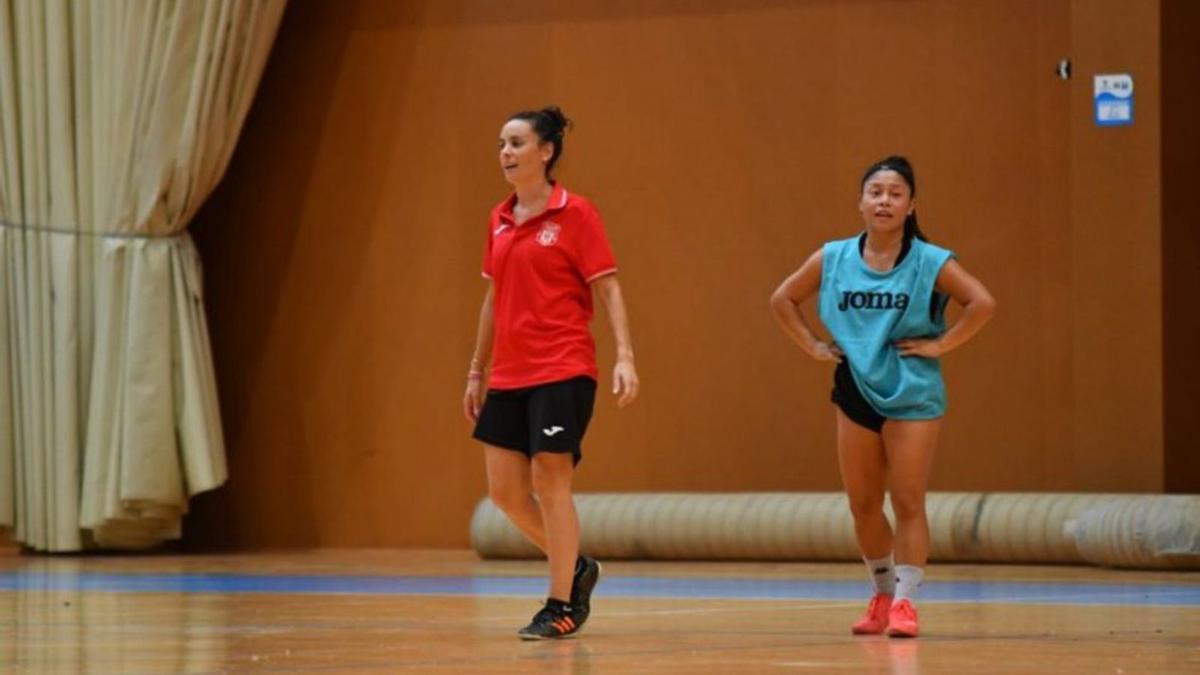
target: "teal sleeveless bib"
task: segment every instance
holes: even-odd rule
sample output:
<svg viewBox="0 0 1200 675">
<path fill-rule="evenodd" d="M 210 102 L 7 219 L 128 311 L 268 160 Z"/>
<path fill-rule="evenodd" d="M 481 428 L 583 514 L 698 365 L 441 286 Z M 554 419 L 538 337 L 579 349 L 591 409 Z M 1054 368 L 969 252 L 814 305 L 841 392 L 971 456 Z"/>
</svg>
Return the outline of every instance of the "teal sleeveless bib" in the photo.
<svg viewBox="0 0 1200 675">
<path fill-rule="evenodd" d="M 923 357 L 900 357 L 892 343 L 899 338 L 938 337 L 945 329 L 942 295 L 934 296 L 934 285 L 941 268 L 953 255 L 950 251 L 914 238 L 907 256 L 892 270 L 883 273 L 871 269 L 861 257 L 857 237 L 826 243 L 823 248 L 822 273 L 819 297 L 819 317 L 846 356 L 850 370 L 863 397 L 884 417 L 899 419 L 928 419 L 942 417 L 946 407 L 946 395 L 939 360 Z"/>
</svg>

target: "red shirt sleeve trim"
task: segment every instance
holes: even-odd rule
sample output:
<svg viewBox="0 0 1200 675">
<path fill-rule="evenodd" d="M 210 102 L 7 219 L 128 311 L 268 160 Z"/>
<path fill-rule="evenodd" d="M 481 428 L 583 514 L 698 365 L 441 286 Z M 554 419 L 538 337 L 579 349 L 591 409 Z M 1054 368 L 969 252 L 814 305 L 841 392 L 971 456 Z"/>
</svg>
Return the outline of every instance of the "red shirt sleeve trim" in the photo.
<svg viewBox="0 0 1200 675">
<path fill-rule="evenodd" d="M 597 279 L 611 274 L 615 274 L 617 271 L 617 267 L 612 267 L 592 275 L 585 280 L 588 283 L 590 283 Z"/>
</svg>

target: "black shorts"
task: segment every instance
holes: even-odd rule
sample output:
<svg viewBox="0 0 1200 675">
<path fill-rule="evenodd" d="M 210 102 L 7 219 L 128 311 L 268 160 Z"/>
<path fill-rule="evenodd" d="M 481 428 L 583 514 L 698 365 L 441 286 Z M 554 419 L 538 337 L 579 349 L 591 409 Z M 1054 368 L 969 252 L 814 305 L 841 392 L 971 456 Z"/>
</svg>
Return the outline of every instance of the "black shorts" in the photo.
<svg viewBox="0 0 1200 675">
<path fill-rule="evenodd" d="M 581 376 L 572 379 L 517 389 L 488 391 L 473 434 L 474 438 L 486 444 L 521 452 L 531 457 L 538 452 L 572 453 L 575 465 L 581 460 L 581 444 L 592 415 L 597 384 L 591 377 Z"/>
<path fill-rule="evenodd" d="M 836 404 L 849 419 L 858 425 L 877 433 L 881 433 L 883 425 L 887 418 L 874 409 L 861 393 L 854 379 L 847 362 L 843 359 L 837 366 L 834 373 L 834 385 L 831 395 L 831 401 Z"/>
</svg>

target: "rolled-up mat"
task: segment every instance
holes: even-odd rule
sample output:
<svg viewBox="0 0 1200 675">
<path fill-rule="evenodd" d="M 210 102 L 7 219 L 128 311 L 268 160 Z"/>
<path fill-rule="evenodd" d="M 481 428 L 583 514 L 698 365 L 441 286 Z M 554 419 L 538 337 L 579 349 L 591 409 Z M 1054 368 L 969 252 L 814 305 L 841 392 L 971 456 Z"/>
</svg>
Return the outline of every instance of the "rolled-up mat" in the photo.
<svg viewBox="0 0 1200 675">
<path fill-rule="evenodd" d="M 929 493 L 926 501 L 931 534 L 930 560 L 937 562 L 1086 563 L 1115 567 L 1200 569 L 1200 495 L 1164 495 L 1043 493 L 945 493 Z M 608 559 L 694 560 L 859 560 L 847 499 L 843 493 L 594 493 L 575 496 L 582 527 L 581 549 L 588 554 Z M 487 498 L 474 511 L 470 533 L 473 548 L 484 558 L 529 558 L 541 555 Z M 890 521 L 894 521 L 890 505 L 884 505 Z"/>
</svg>

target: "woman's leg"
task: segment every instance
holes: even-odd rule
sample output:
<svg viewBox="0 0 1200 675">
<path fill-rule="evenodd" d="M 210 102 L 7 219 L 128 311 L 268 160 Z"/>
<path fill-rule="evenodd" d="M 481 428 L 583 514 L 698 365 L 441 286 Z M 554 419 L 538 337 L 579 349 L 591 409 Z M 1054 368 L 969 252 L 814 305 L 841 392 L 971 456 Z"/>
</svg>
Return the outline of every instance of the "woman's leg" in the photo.
<svg viewBox="0 0 1200 675">
<path fill-rule="evenodd" d="M 545 528 L 545 549 L 549 561 L 550 575 L 550 597 L 569 603 L 579 546 L 580 529 L 572 495 L 572 484 L 574 472 L 574 459 L 571 453 L 539 452 L 534 455 L 532 462 L 532 483 Z"/>
<path fill-rule="evenodd" d="M 889 420 L 883 427 L 883 437 L 890 468 L 890 496 L 896 519 L 896 590 L 888 621 L 888 635 L 895 637 L 916 637 L 919 633 L 918 617 L 914 605 L 918 588 L 921 584 L 928 555 L 930 535 L 925 507 L 925 498 L 929 473 L 940 426 L 940 420 Z"/>
<path fill-rule="evenodd" d="M 890 472 L 889 489 L 892 506 L 896 517 L 895 558 L 898 565 L 925 566 L 928 555 L 930 537 L 925 507 L 925 500 L 929 474 L 941 424 L 941 419 L 928 420 L 888 420 L 883 426 L 882 437 Z"/>
<path fill-rule="evenodd" d="M 504 512 L 523 535 L 545 553 L 547 545 L 542 513 L 534 499 L 530 459 L 521 452 L 485 445 L 485 457 L 489 494 L 494 504 Z"/>
<path fill-rule="evenodd" d="M 837 436 L 839 465 L 854 521 L 856 537 L 864 558 L 875 559 L 886 557 L 892 552 L 892 530 L 883 511 L 888 466 L 884 449 L 884 440 L 880 435 L 853 422 L 839 409 L 835 408 L 837 417 Z"/>
<path fill-rule="evenodd" d="M 887 464 L 881 436 L 849 419 L 839 408 L 837 416 L 839 463 L 854 522 L 857 539 L 871 578 L 874 592 L 864 615 L 850 627 L 854 634 L 880 634 L 886 630 L 888 614 L 895 585 L 892 561 L 892 531 L 882 509 L 886 485 Z"/>
</svg>

